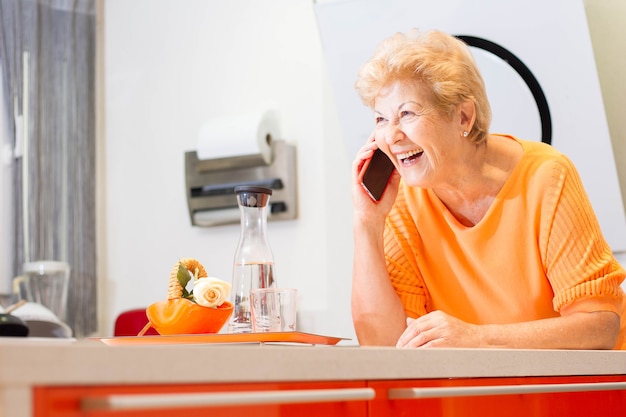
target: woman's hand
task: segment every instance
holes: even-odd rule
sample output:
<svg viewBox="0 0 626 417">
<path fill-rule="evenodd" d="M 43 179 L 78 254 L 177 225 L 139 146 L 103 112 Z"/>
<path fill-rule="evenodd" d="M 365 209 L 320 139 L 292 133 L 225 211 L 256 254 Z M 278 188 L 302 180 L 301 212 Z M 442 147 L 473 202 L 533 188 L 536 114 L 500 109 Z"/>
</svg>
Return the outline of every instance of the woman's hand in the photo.
<svg viewBox="0 0 626 417">
<path fill-rule="evenodd" d="M 481 347 L 480 326 L 464 322 L 441 311 L 435 311 L 415 319 L 407 318 L 407 328 L 398 340 L 396 347 Z"/>
<path fill-rule="evenodd" d="M 372 158 L 374 152 L 378 147 L 374 140 L 374 135 L 372 134 L 365 145 L 359 150 L 353 162 L 352 171 L 352 198 L 356 217 L 361 215 L 371 221 L 375 218 L 383 219 L 391 209 L 397 195 L 400 176 L 396 169 L 394 170 L 381 199 L 377 202 L 372 200 L 361 184 L 361 175 L 366 161 Z"/>
</svg>

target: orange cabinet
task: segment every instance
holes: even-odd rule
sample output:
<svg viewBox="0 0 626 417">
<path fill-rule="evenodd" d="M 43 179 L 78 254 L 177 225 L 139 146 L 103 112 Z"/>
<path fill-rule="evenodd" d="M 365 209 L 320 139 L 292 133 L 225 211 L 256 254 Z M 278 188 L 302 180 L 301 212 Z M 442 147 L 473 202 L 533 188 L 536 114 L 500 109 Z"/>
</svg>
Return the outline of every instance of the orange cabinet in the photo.
<svg viewBox="0 0 626 417">
<path fill-rule="evenodd" d="M 555 415 L 572 417 L 613 416 L 626 412 L 626 375 L 611 376 L 467 378 L 341 382 L 308 382 L 164 385 L 34 387 L 34 417 L 113 416 L 137 417 L 142 416 L 153 417 L 183 415 L 188 417 L 246 415 L 257 417 L 357 416 L 361 417 L 410 416 L 449 417 L 453 416 L 518 417 Z"/>
<path fill-rule="evenodd" d="M 81 416 L 98 417 L 102 416 L 131 417 L 147 416 L 154 417 L 188 416 L 242 416 L 267 417 L 290 416 L 304 417 L 311 416 L 354 416 L 363 417 L 367 415 L 367 400 L 373 398 L 373 389 L 367 388 L 365 382 L 309 382 L 291 383 L 185 384 L 170 385 L 114 386 L 89 386 L 35 387 L 33 391 L 33 416 L 38 417 L 76 417 Z"/>
<path fill-rule="evenodd" d="M 578 417 L 626 415 L 626 374 L 617 376 L 549 377 L 487 378 L 471 378 L 424 380 L 382 381 L 371 382 L 369 386 L 375 389 L 376 396 L 369 404 L 369 417 L 392 416 L 396 417 L 413 416 L 446 417 L 450 416 L 477 417 L 502 417 L 557 416 Z"/>
</svg>

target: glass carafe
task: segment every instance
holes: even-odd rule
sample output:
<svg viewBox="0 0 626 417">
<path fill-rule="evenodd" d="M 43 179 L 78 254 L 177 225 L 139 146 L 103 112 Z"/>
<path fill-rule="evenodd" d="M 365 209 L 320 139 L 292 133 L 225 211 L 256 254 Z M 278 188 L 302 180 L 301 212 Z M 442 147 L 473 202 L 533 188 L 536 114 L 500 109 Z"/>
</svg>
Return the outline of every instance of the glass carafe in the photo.
<svg viewBox="0 0 626 417">
<path fill-rule="evenodd" d="M 239 207 L 241 220 L 241 234 L 234 258 L 231 298 L 234 308 L 229 324 L 229 333 L 247 333 L 252 332 L 250 294 L 252 289 L 276 287 L 276 280 L 274 274 L 274 262 L 272 253 L 267 240 L 267 217 L 272 190 L 268 188 L 255 186 L 237 186 L 235 190 Z"/>
</svg>

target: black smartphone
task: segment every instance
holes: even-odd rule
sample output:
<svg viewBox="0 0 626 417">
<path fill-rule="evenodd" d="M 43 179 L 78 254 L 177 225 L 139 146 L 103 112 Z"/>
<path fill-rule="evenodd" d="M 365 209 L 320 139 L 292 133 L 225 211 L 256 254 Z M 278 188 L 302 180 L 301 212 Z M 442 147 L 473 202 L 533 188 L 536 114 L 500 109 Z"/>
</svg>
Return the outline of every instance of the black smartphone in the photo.
<svg viewBox="0 0 626 417">
<path fill-rule="evenodd" d="M 386 187 L 390 177 L 395 167 L 391 161 L 384 152 L 379 149 L 376 149 L 371 159 L 365 163 L 367 165 L 363 168 L 361 180 L 361 184 L 374 201 L 379 201 Z"/>
</svg>

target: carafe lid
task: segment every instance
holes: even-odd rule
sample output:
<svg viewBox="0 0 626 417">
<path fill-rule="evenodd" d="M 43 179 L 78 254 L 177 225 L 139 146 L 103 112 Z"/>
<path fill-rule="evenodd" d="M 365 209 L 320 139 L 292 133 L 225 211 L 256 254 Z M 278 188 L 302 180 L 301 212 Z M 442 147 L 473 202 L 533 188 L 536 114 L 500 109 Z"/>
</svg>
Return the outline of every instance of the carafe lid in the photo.
<svg viewBox="0 0 626 417">
<path fill-rule="evenodd" d="M 260 193 L 265 194 L 272 195 L 273 191 L 271 188 L 264 187 L 258 186 L 251 186 L 241 185 L 234 188 L 235 194 L 239 194 L 243 192 Z"/>
<path fill-rule="evenodd" d="M 269 196 L 273 195 L 272 194 L 273 190 L 269 188 L 258 186 L 246 186 L 244 185 L 235 187 L 235 194 L 237 195 L 238 199 L 240 205 L 246 207 L 265 207 L 269 200 Z"/>
</svg>

